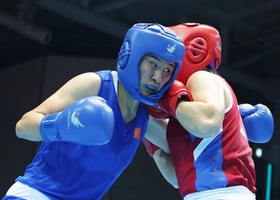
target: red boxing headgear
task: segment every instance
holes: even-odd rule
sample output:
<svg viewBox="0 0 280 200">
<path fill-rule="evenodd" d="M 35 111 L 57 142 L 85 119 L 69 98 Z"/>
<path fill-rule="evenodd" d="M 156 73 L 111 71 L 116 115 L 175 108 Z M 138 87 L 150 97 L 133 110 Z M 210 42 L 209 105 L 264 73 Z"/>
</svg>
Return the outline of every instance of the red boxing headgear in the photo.
<svg viewBox="0 0 280 200">
<path fill-rule="evenodd" d="M 186 49 L 183 62 L 179 73 L 176 79 L 180 81 L 185 84 L 190 76 L 194 73 L 204 68 L 209 65 L 214 69 L 218 68 L 221 62 L 221 47 L 222 45 L 221 38 L 218 31 L 213 27 L 208 25 L 196 23 L 184 23 L 173 26 L 169 27 L 171 29 L 182 39 Z"/>
</svg>

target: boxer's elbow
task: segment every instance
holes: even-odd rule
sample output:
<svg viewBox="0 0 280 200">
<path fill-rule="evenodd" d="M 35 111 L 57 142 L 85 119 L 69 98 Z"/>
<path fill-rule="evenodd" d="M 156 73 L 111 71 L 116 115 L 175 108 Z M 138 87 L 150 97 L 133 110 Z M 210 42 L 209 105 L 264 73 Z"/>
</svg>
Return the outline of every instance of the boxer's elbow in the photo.
<svg viewBox="0 0 280 200">
<path fill-rule="evenodd" d="M 207 122 L 205 122 L 205 124 L 200 127 L 202 127 L 200 131 L 202 132 L 200 133 L 203 138 L 214 137 L 221 132 L 222 126 L 222 124 L 215 120 L 211 120 Z"/>
<path fill-rule="evenodd" d="M 42 141 L 42 138 L 40 134 L 39 129 L 40 120 L 37 121 L 37 120 L 30 118 L 29 118 L 30 113 L 27 113 L 16 123 L 15 128 L 15 132 L 17 137 L 19 138 L 28 140 L 33 141 Z"/>
<path fill-rule="evenodd" d="M 221 132 L 222 128 L 222 122 L 219 120 L 215 118 L 207 118 L 209 119 L 204 119 L 200 121 L 201 122 L 195 124 L 195 126 L 193 126 L 193 130 L 188 131 L 197 137 L 202 138 L 209 138 L 214 137 Z"/>
</svg>

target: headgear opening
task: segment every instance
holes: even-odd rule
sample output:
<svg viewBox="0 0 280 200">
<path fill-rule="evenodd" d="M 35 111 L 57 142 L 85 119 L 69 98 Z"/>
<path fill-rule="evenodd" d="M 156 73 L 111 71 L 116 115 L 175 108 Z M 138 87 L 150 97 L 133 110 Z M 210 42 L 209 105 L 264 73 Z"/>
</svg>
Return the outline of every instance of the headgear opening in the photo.
<svg viewBox="0 0 280 200">
<path fill-rule="evenodd" d="M 119 78 L 121 82 L 124 87 L 130 94 L 133 98 L 143 103 L 150 105 L 155 105 L 165 92 L 168 89 L 175 79 L 180 70 L 185 51 L 185 47 L 181 40 L 173 31 L 168 28 L 156 23 L 138 23 L 131 27 L 126 34 L 118 56 L 117 69 Z M 143 57 L 148 54 L 153 54 L 169 62 L 174 62 L 176 66 L 170 79 L 157 93 L 146 96 L 142 95 L 139 87 L 140 81 L 139 65 Z"/>
<path fill-rule="evenodd" d="M 180 81 L 185 84 L 190 76 L 194 73 L 204 68 L 209 65 L 216 70 L 219 66 L 221 62 L 221 47 L 222 45 L 221 38 L 218 31 L 213 27 L 208 25 L 196 23 L 185 23 L 170 27 L 170 29 L 174 31 L 183 41 L 186 47 L 185 57 L 184 58 L 181 69 L 176 79 Z"/>
</svg>

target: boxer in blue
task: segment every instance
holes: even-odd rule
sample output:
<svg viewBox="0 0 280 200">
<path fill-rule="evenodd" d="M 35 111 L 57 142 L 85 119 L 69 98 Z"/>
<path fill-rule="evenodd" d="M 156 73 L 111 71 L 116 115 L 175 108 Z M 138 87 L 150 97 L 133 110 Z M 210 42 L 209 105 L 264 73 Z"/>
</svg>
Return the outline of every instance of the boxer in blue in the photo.
<svg viewBox="0 0 280 200">
<path fill-rule="evenodd" d="M 159 24 L 140 23 L 134 25 L 128 30 L 119 53 L 117 64 L 117 71 L 106 70 L 78 75 L 70 80 L 57 91 L 37 107 L 23 115 L 16 125 L 16 133 L 18 137 L 32 141 L 42 141 L 40 148 L 32 162 L 28 165 L 23 175 L 16 178 L 15 184 L 11 186 L 3 199 L 12 199 L 77 200 L 101 199 L 123 171 L 130 163 L 146 131 L 149 118 L 144 104 L 155 105 L 175 79 L 180 69 L 185 50 L 185 47 L 180 38 L 175 35 L 173 31 Z"/>
</svg>

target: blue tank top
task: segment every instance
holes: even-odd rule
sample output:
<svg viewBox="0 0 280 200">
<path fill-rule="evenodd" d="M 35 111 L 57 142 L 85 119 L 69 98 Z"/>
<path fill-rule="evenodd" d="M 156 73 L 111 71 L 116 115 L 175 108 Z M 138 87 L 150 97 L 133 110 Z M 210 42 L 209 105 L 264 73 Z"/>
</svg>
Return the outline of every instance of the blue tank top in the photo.
<svg viewBox="0 0 280 200">
<path fill-rule="evenodd" d="M 52 199 L 82 200 L 99 199 L 106 193 L 126 167 L 129 165 L 146 131 L 148 119 L 148 114 L 141 102 L 139 106 L 136 118 L 129 124 L 125 124 L 120 110 L 111 72 L 106 70 L 95 72 L 101 77 L 102 81 L 98 95 L 107 100 L 109 106 L 113 109 L 115 117 L 115 126 L 113 135 L 111 141 L 105 145 L 95 146 L 89 146 L 66 142 L 61 141 L 57 142 L 42 143 L 32 163 L 28 165 L 24 175 L 17 178 L 16 180 L 28 185 L 40 191 L 48 196 Z M 93 132 L 99 130 L 93 130 Z"/>
</svg>

